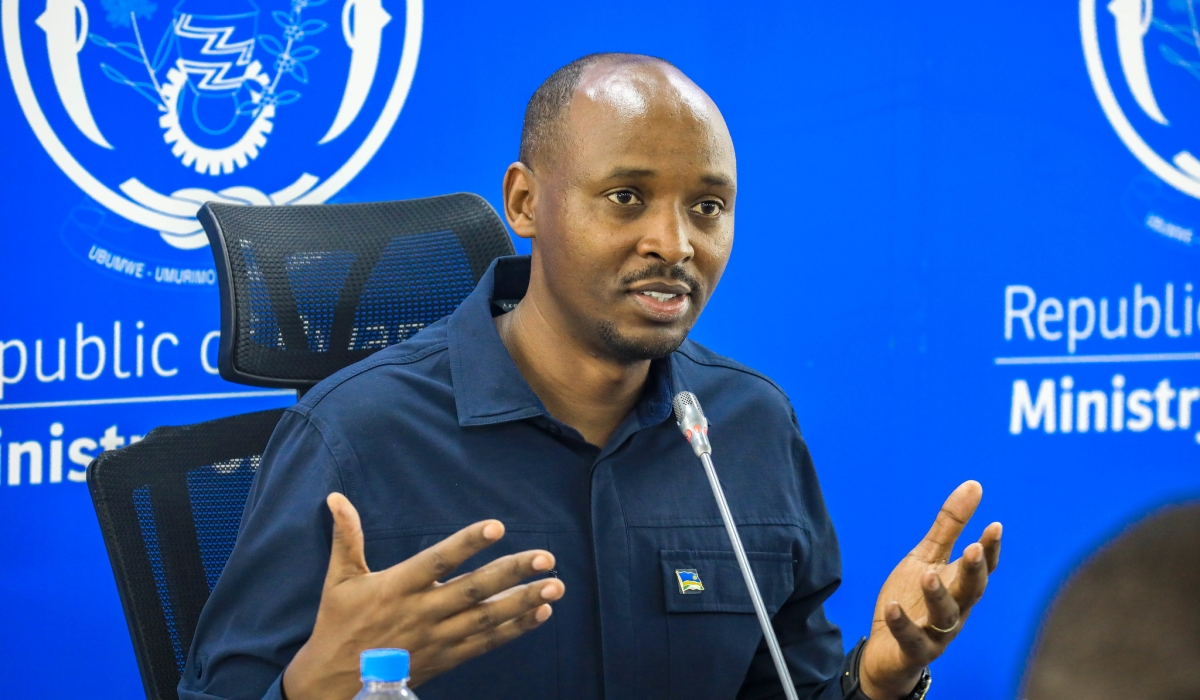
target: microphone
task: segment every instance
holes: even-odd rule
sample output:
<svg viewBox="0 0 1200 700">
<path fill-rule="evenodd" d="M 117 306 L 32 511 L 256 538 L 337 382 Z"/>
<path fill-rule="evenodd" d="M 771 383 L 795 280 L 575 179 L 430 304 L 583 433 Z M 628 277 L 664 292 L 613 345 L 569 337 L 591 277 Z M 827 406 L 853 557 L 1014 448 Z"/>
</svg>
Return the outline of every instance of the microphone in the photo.
<svg viewBox="0 0 1200 700">
<path fill-rule="evenodd" d="M 685 391 L 677 394 L 673 402 L 674 411 L 678 426 L 693 449 L 697 457 L 704 455 L 711 455 L 712 449 L 708 437 L 708 422 L 695 396 L 690 392 Z"/>
<path fill-rule="evenodd" d="M 704 468 L 743 577 L 777 672 L 788 700 L 799 700 L 797 695 L 768 615 L 738 532 L 711 459 L 712 448 L 708 435 L 708 422 L 695 395 L 684 390 L 675 395 L 673 402 L 674 414 L 679 428 L 701 462 Z"/>
</svg>

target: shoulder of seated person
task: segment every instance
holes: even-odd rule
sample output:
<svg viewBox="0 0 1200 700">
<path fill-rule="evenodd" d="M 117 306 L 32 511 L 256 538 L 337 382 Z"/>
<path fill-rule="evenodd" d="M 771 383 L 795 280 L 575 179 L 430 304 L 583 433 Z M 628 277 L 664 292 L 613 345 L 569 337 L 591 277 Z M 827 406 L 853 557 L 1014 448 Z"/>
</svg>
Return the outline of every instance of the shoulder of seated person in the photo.
<svg viewBox="0 0 1200 700">
<path fill-rule="evenodd" d="M 339 370 L 309 390 L 294 408 L 300 412 L 307 413 L 347 400 L 353 401 L 376 392 L 396 392 L 398 382 L 402 385 L 409 379 L 426 381 L 450 380 L 448 369 L 437 366 L 445 361 L 448 347 L 444 322 L 430 326 L 406 341 L 389 346 L 356 363 Z"/>
<path fill-rule="evenodd" d="M 774 408 L 791 411 L 790 399 L 780 386 L 763 373 L 713 351 L 695 341 L 687 340 L 677 350 L 674 357 L 685 383 L 696 382 L 696 388 L 677 386 L 677 390 L 688 389 L 696 393 L 707 412 L 706 397 L 700 394 L 701 389 L 708 388 L 714 393 L 708 403 L 733 390 L 743 397 L 752 397 L 756 403 L 761 401 Z"/>
</svg>

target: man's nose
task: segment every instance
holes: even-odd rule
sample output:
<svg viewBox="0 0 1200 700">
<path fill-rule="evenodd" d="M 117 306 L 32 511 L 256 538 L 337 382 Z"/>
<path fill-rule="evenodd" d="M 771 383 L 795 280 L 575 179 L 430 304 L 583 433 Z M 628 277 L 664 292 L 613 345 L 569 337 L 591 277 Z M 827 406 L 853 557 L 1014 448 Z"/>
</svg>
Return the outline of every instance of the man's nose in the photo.
<svg viewBox="0 0 1200 700">
<path fill-rule="evenodd" d="M 680 212 L 677 207 L 664 207 L 658 216 L 652 218 L 638 245 L 639 256 L 656 258 L 668 266 L 674 266 L 691 260 L 694 255 L 694 250 L 690 241 L 691 232 L 690 223 L 686 212 Z"/>
</svg>

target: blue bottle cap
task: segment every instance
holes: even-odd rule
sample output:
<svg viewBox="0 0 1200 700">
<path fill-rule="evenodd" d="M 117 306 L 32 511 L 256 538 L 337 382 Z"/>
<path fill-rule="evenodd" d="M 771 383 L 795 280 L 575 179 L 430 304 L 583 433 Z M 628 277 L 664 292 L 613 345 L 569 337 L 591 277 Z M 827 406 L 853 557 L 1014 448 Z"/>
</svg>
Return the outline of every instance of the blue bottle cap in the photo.
<svg viewBox="0 0 1200 700">
<path fill-rule="evenodd" d="M 367 650 L 361 653 L 360 660 L 361 676 L 363 681 L 390 682 L 396 682 L 408 679 L 410 663 L 408 651 L 400 649 L 383 648 Z"/>
</svg>

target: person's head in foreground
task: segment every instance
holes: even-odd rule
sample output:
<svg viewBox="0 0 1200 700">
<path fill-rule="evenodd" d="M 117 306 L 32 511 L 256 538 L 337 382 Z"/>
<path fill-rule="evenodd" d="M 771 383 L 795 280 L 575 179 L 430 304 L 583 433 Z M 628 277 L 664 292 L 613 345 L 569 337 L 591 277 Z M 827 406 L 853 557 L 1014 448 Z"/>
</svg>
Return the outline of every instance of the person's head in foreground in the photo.
<svg viewBox="0 0 1200 700">
<path fill-rule="evenodd" d="M 1105 546 L 1079 570 L 1063 588 L 1044 623 L 1024 684 L 1025 690 L 1021 697 L 1030 700 L 1200 700 L 1200 502 L 1164 510 L 1130 528 Z"/>
<path fill-rule="evenodd" d="M 236 546 L 198 625 L 179 692 L 183 700 L 225 698 L 349 698 L 358 688 L 357 657 L 365 648 L 400 647 L 411 651 L 412 678 L 423 698 L 686 697 L 690 700 L 784 697 L 704 473 L 671 418 L 671 398 L 686 389 L 704 401 L 718 448 L 717 466 L 799 698 L 890 700 L 924 697 L 930 664 L 959 633 L 998 562 L 1001 526 L 995 522 L 952 563 L 952 547 L 981 499 L 981 486 L 969 481 L 951 493 L 928 536 L 895 568 L 879 595 L 870 639 L 845 656 L 839 630 L 825 618 L 823 604 L 841 582 L 837 543 L 808 451 L 787 397 L 767 378 L 686 338 L 721 277 L 732 250 L 737 177 L 733 140 L 718 108 L 704 91 L 668 61 L 634 54 L 598 54 L 556 70 L 529 101 L 518 160 L 504 174 L 504 215 L 515 233 L 532 241 L 532 256 L 499 259 L 453 315 L 323 382 L 282 418 L 257 474 Z M 930 507 L 926 493 L 897 493 L 897 508 Z"/>
</svg>

